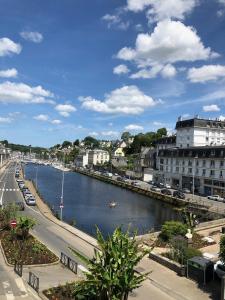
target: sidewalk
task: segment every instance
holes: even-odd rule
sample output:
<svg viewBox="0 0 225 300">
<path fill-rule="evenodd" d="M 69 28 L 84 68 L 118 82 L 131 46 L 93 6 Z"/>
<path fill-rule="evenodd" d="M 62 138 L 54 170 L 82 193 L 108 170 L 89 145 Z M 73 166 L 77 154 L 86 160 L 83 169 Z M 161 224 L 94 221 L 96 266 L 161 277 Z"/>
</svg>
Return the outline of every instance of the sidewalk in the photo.
<svg viewBox="0 0 225 300">
<path fill-rule="evenodd" d="M 211 293 L 204 290 L 195 282 L 185 277 L 180 277 L 173 271 L 150 259 L 145 256 L 140 263 L 137 269 L 137 271 L 145 273 L 151 271 L 153 272 L 148 276 L 153 285 L 157 287 L 166 293 L 174 299 L 179 300 L 204 300 L 213 299 L 217 300 L 220 299 L 220 283 L 218 282 L 210 283 L 210 287 L 213 291 Z"/>
</svg>

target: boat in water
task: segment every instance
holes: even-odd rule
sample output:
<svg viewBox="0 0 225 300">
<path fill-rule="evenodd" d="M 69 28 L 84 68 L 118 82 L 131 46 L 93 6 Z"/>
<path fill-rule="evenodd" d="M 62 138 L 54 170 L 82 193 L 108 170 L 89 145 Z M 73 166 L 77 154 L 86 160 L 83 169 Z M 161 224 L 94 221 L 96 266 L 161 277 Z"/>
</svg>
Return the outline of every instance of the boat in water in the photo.
<svg viewBox="0 0 225 300">
<path fill-rule="evenodd" d="M 112 200 L 109 204 L 109 207 L 112 208 L 116 207 L 117 206 L 117 202 L 113 201 Z"/>
</svg>

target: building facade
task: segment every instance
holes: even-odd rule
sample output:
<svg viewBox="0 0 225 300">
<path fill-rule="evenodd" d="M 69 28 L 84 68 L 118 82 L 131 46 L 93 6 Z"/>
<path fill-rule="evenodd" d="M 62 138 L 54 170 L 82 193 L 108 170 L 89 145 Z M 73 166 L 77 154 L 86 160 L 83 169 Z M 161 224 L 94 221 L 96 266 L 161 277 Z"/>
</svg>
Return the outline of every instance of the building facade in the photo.
<svg viewBox="0 0 225 300">
<path fill-rule="evenodd" d="M 195 118 L 183 121 L 179 119 L 176 125 L 177 132 L 176 141 L 176 147 L 162 147 L 158 150 L 156 160 L 156 169 L 154 173 L 154 180 L 165 184 L 168 183 L 174 188 L 187 188 L 193 192 L 208 195 L 216 194 L 225 197 L 225 122 L 217 120 L 209 120 Z"/>
<path fill-rule="evenodd" d="M 88 165 L 92 166 L 93 165 L 101 165 L 107 162 L 109 162 L 110 158 L 109 153 L 108 151 L 100 150 L 101 149 L 98 149 L 94 150 L 90 150 L 88 153 Z"/>
<path fill-rule="evenodd" d="M 189 147 L 208 146 L 212 146 L 225 145 L 225 121 L 221 121 L 217 119 L 213 120 L 201 119 L 196 117 L 189 120 L 184 120 L 178 119 L 178 122 L 176 124 L 176 129 L 177 133 L 176 136 L 176 146 L 182 148 Z"/>
</svg>

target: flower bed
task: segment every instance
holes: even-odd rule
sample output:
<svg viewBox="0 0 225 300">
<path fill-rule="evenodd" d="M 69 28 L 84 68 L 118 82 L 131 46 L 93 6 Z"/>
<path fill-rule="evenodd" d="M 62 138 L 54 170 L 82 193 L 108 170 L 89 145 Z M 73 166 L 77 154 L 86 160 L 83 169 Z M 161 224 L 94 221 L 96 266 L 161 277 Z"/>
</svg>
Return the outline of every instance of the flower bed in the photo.
<svg viewBox="0 0 225 300">
<path fill-rule="evenodd" d="M 41 243 L 30 234 L 27 239 L 23 240 L 16 234 L 12 235 L 12 232 L 8 231 L 4 231 L 0 233 L 0 237 L 3 250 L 8 263 L 13 264 L 17 261 L 21 262 L 25 265 L 46 264 L 53 263 L 58 261 L 58 257 L 53 253 L 44 245 Z"/>
<path fill-rule="evenodd" d="M 51 288 L 47 290 L 44 290 L 43 293 L 48 299 L 53 300 L 73 300 L 75 299 L 73 295 L 74 285 L 74 283 L 68 283 L 65 285 L 61 285 L 57 287 Z"/>
</svg>

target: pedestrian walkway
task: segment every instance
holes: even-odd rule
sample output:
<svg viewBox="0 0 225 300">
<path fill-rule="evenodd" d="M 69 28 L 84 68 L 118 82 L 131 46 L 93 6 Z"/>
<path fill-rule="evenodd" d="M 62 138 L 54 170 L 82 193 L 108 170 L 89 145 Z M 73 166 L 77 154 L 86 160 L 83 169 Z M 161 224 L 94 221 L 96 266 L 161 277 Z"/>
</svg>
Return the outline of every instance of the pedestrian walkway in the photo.
<svg viewBox="0 0 225 300">
<path fill-rule="evenodd" d="M 219 282 L 215 282 L 211 284 L 208 290 L 202 286 L 200 286 L 195 282 L 185 277 L 178 276 L 175 272 L 152 260 L 147 257 L 143 258 L 138 267 L 137 271 L 143 273 L 151 271 L 151 273 L 148 277 L 153 285 L 163 291 L 169 296 L 177 300 L 197 300 L 220 299 L 220 286 Z"/>
<path fill-rule="evenodd" d="M 39 299 L 39 297 L 24 283 L 23 279 L 16 275 L 14 272 L 13 268 L 6 265 L 1 251 L 0 252 L 0 299 L 3 300 L 30 300 Z"/>
</svg>

